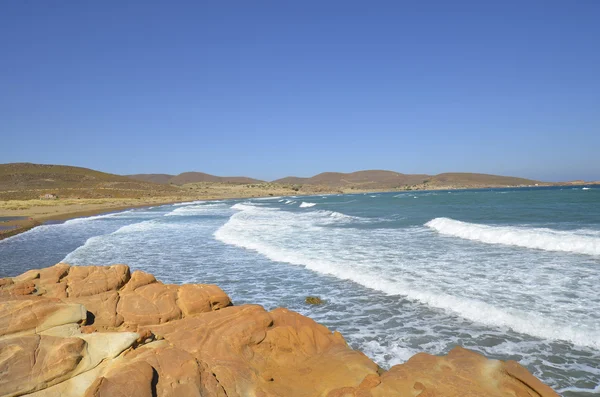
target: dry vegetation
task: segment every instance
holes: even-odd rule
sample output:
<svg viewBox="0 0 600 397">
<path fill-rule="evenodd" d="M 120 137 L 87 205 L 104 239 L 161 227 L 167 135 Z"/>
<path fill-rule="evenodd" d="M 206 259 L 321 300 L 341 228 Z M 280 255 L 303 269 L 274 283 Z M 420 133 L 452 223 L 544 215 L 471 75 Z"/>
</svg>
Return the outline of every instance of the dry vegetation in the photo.
<svg viewBox="0 0 600 397">
<path fill-rule="evenodd" d="M 78 167 L 54 165 L 44 165 L 25 163 L 14 163 L 10 164 L 0 164 L 0 200 L 25 200 L 36 199 L 45 194 L 54 194 L 62 198 L 133 198 L 177 195 L 180 189 L 172 186 L 138 181 L 126 177 Z"/>
</svg>

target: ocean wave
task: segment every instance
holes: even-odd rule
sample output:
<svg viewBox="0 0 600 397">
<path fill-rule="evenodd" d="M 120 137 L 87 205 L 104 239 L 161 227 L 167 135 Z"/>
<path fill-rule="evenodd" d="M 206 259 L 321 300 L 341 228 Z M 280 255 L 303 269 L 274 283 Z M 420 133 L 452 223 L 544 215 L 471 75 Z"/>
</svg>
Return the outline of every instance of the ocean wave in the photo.
<svg viewBox="0 0 600 397">
<path fill-rule="evenodd" d="M 160 217 L 121 226 L 112 232 L 93 236 L 89 238 L 81 245 L 66 255 L 61 262 L 77 265 L 103 263 L 126 263 L 117 258 L 131 257 L 132 254 L 142 257 L 152 249 L 147 247 L 149 239 L 161 238 L 166 235 L 175 239 L 180 238 L 182 234 L 190 233 L 190 230 L 209 226 L 203 222 L 184 224 Z M 165 252 L 166 246 L 155 246 L 158 251 Z"/>
<path fill-rule="evenodd" d="M 68 225 L 73 224 L 90 221 L 101 219 L 116 217 L 123 214 L 130 213 L 134 210 L 125 210 L 127 211 L 123 211 L 106 214 L 78 218 L 70 219 L 64 222 L 64 224 Z"/>
<path fill-rule="evenodd" d="M 600 256 L 600 238 L 592 236 L 584 230 L 561 231 L 544 228 L 531 228 L 515 226 L 494 226 L 464 222 L 442 217 L 429 221 L 424 225 L 442 234 L 490 244 L 497 244 L 549 251 L 555 251 Z"/>
<path fill-rule="evenodd" d="M 327 216 L 334 219 L 343 220 L 347 221 L 348 220 L 352 220 L 361 221 L 361 220 L 368 221 L 364 218 L 362 218 L 354 216 L 344 214 L 339 212 L 333 211 L 320 211 L 318 212 L 324 214 Z"/>
<path fill-rule="evenodd" d="M 242 211 L 251 211 L 256 209 L 257 210 L 261 209 L 262 210 L 279 210 L 276 208 L 262 208 L 250 203 L 237 203 L 232 206 L 231 205 L 231 209 Z"/>
<path fill-rule="evenodd" d="M 175 207 L 181 206 L 184 206 L 196 204 L 203 202 L 204 201 L 192 201 L 190 202 L 185 202 L 175 203 L 171 205 Z"/>
<path fill-rule="evenodd" d="M 238 204 L 239 211 L 214 233 L 216 239 L 227 244 L 255 251 L 273 261 L 301 266 L 319 273 L 354 282 L 392 296 L 400 296 L 487 326 L 510 329 L 516 332 L 550 340 L 566 340 L 577 345 L 600 348 L 600 330 L 584 325 L 574 324 L 521 307 L 506 306 L 507 302 L 498 301 L 489 302 L 473 297 L 457 295 L 434 287 L 428 288 L 409 278 L 404 279 L 401 273 L 381 273 L 382 261 L 389 260 L 389 254 L 379 254 L 382 248 L 375 242 L 383 239 L 381 235 L 365 241 L 363 231 L 356 229 L 325 229 L 320 226 L 328 219 L 345 222 L 349 220 L 347 215 L 329 211 L 291 212 L 243 205 Z M 358 246 L 360 253 L 347 252 L 340 248 L 348 244 Z M 308 236 L 318 233 L 320 239 L 316 241 Z"/>
<path fill-rule="evenodd" d="M 158 224 L 157 220 L 152 219 L 123 226 L 116 230 L 111 233 L 94 236 L 87 239 L 84 244 L 77 248 L 73 251 L 66 255 L 61 262 L 67 263 L 71 263 L 73 256 L 83 249 L 84 249 L 103 240 L 108 236 L 131 233 L 139 234 L 155 228 Z"/>
<path fill-rule="evenodd" d="M 253 200 L 257 200 L 261 201 L 270 200 L 281 199 L 281 196 L 271 196 L 269 197 L 265 197 L 253 198 Z"/>
<path fill-rule="evenodd" d="M 316 205 L 316 203 L 306 202 L 302 202 L 299 207 L 302 208 L 307 208 L 312 207 Z"/>
<path fill-rule="evenodd" d="M 164 214 L 164 216 L 192 216 L 205 214 L 211 212 L 222 209 L 227 208 L 227 204 L 223 203 L 209 203 L 205 204 L 201 204 L 191 205 L 179 207 L 168 213 Z"/>
</svg>

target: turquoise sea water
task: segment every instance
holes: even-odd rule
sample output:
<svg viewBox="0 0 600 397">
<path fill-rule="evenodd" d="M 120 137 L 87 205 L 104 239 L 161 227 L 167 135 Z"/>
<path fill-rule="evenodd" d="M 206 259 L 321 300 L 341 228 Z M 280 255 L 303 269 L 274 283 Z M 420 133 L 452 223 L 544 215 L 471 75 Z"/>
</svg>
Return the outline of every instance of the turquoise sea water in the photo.
<svg viewBox="0 0 600 397">
<path fill-rule="evenodd" d="M 384 368 L 402 362 L 419 351 L 442 355 L 458 344 L 494 358 L 516 360 L 565 396 L 589 396 L 600 393 L 600 188 L 547 188 L 414 192 L 294 197 L 185 203 L 70 220 L 60 224 L 45 225 L 0 242 L 0 276 L 15 275 L 29 269 L 48 266 L 61 261 L 77 265 L 124 263 L 152 273 L 165 282 L 217 283 L 238 303 L 259 303 L 269 309 L 284 306 L 308 315 L 329 327 L 340 331 L 353 347 L 362 350 Z M 328 303 L 321 306 L 304 305 L 306 295 L 318 295 Z"/>
</svg>

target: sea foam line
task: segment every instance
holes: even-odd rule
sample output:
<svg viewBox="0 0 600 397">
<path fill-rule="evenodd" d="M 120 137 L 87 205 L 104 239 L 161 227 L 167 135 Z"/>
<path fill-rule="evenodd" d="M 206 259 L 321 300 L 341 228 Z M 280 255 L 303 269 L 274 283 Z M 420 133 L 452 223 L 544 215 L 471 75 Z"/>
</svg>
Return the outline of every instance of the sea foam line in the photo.
<svg viewBox="0 0 600 397">
<path fill-rule="evenodd" d="M 240 211 L 230 217 L 229 221 L 219 228 L 214 234 L 215 238 L 224 243 L 255 251 L 273 261 L 302 266 L 319 273 L 333 276 L 339 279 L 352 281 L 374 290 L 380 291 L 386 294 L 403 296 L 410 300 L 421 302 L 431 307 L 449 312 L 471 321 L 488 326 L 509 328 L 516 332 L 550 340 L 565 340 L 581 346 L 600 348 L 600 330 L 578 327 L 545 317 L 538 314 L 508 307 L 499 307 L 482 301 L 419 288 L 414 288 L 408 283 L 398 279 L 392 280 L 382 278 L 380 273 L 349 267 L 346 261 L 342 262 L 305 252 L 294 247 L 288 247 L 275 244 L 269 234 L 260 233 L 268 229 L 277 234 L 277 226 L 282 223 L 277 211 L 237 203 L 234 208 Z M 295 215 L 301 217 L 298 222 L 304 222 L 309 213 Z M 325 217 L 325 211 L 310 212 L 310 216 L 321 213 L 321 217 Z M 262 225 L 257 229 L 253 228 L 258 224 Z"/>
<path fill-rule="evenodd" d="M 550 251 L 569 252 L 596 256 L 600 256 L 600 238 L 589 235 L 582 231 L 560 231 L 544 228 L 532 228 L 512 226 L 494 226 L 464 222 L 442 217 L 429 221 L 424 225 L 442 234 L 490 244 L 498 244 Z"/>
</svg>

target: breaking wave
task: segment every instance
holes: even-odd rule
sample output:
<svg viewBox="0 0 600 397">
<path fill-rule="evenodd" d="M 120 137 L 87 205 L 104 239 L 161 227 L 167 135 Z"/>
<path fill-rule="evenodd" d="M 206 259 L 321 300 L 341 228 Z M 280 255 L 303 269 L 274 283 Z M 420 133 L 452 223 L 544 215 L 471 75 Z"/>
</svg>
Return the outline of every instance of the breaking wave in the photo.
<svg viewBox="0 0 600 397">
<path fill-rule="evenodd" d="M 567 252 L 597 256 L 600 256 L 600 238 L 584 230 L 561 231 L 544 228 L 535 228 L 511 226 L 494 226 L 464 222 L 442 217 L 429 221 L 424 225 L 442 234 L 490 244 L 500 244 L 540 250 Z"/>
</svg>

